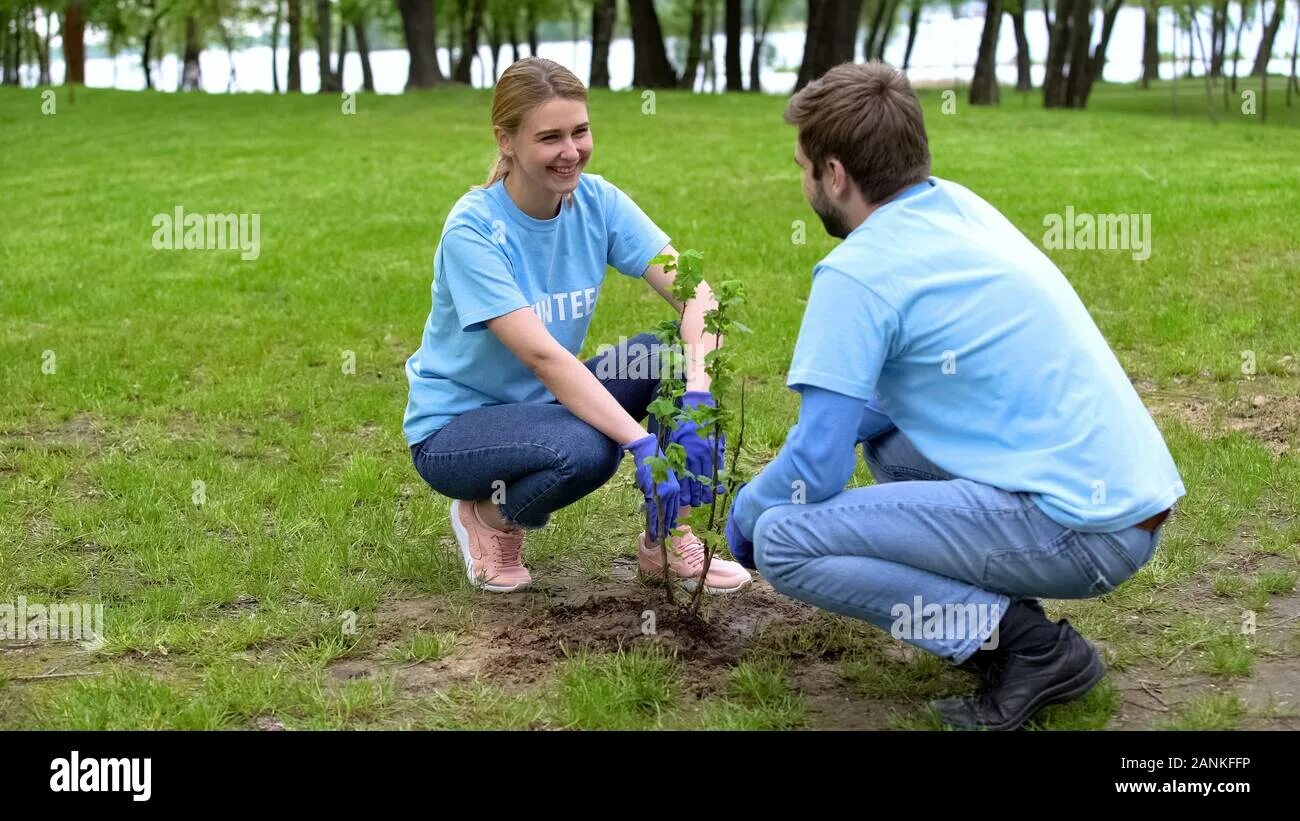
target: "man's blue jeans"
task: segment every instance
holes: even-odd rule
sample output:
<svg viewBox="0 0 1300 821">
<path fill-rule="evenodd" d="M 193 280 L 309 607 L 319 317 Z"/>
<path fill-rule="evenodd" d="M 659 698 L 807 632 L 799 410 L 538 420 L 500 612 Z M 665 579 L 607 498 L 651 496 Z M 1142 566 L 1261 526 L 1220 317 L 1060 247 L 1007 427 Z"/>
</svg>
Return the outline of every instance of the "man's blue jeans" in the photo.
<svg viewBox="0 0 1300 821">
<path fill-rule="evenodd" d="M 1160 534 L 1133 527 L 1111 533 L 1084 533 L 1060 526 L 1043 513 L 1027 494 L 1009 492 L 947 474 L 927 460 L 896 427 L 863 443 L 864 454 L 878 485 L 844 491 L 821 503 L 784 505 L 766 510 L 757 521 L 753 538 L 756 566 L 777 591 L 823 609 L 865 620 L 916 646 L 959 664 L 975 652 L 989 635 L 1013 598 L 1089 598 L 1114 590 L 1151 559 Z"/>
<path fill-rule="evenodd" d="M 504 519 L 532 530 L 546 525 L 551 513 L 572 503 L 604 485 L 617 471 L 622 455 L 620 445 L 580 419 L 560 403 L 505 403 L 465 412 L 410 449 L 415 469 L 435 491 L 457 500 L 497 500 Z M 653 334 L 645 333 L 623 340 L 584 363 L 634 420 L 643 420 L 659 386 L 662 344 Z"/>
</svg>

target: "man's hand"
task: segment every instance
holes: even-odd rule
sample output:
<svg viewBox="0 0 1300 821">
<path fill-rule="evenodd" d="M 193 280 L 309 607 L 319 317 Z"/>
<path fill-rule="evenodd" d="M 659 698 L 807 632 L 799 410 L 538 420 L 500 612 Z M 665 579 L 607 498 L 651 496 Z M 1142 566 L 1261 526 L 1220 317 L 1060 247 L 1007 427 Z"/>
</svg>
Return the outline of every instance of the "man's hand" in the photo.
<svg viewBox="0 0 1300 821">
<path fill-rule="evenodd" d="M 753 543 L 743 535 L 739 527 L 737 518 L 734 514 L 735 502 L 733 502 L 732 509 L 733 515 L 729 516 L 725 531 L 725 535 L 730 552 L 741 565 L 751 570 L 756 570 Z M 740 492 L 745 486 L 741 485 L 736 492 L 736 501 L 739 500 Z"/>
</svg>

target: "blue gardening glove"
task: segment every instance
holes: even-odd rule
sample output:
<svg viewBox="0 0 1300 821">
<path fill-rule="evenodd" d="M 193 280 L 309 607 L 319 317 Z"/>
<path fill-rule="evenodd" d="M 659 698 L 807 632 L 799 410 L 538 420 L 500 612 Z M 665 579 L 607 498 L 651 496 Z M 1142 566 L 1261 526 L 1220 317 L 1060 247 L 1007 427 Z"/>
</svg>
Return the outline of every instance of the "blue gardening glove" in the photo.
<svg viewBox="0 0 1300 821">
<path fill-rule="evenodd" d="M 653 541 L 672 531 L 677 521 L 680 493 L 680 486 L 674 471 L 668 471 L 666 479 L 656 486 L 651 469 L 644 460 L 664 454 L 658 449 L 656 435 L 648 434 L 624 446 L 625 451 L 632 453 L 634 459 L 636 481 L 644 495 L 649 526 L 647 533 L 649 539 Z M 659 508 L 656 504 L 655 497 L 656 491 L 664 513 L 663 528 L 659 526 Z"/>
<path fill-rule="evenodd" d="M 708 504 L 713 500 L 715 489 L 710 487 L 708 482 L 701 482 L 694 478 L 695 475 L 711 476 L 714 454 L 714 440 L 717 439 L 717 455 L 719 471 L 725 463 L 725 437 L 718 429 L 706 436 L 701 435 L 696 424 L 684 419 L 669 435 L 669 441 L 682 445 L 686 452 L 686 465 L 689 476 L 679 477 L 682 493 L 682 504 L 693 507 Z M 708 391 L 687 391 L 682 398 L 682 407 L 687 408 L 702 405 L 715 406 L 716 402 Z M 721 491 L 721 485 L 716 490 Z"/>
<path fill-rule="evenodd" d="M 733 500 L 732 513 L 729 517 L 725 530 L 725 537 L 727 541 L 729 550 L 739 563 L 746 568 L 753 570 L 757 570 L 754 558 L 754 544 L 744 536 L 739 527 L 737 518 L 735 514 L 735 504 Z M 740 491 L 744 485 L 736 490 L 736 499 L 739 499 Z"/>
</svg>

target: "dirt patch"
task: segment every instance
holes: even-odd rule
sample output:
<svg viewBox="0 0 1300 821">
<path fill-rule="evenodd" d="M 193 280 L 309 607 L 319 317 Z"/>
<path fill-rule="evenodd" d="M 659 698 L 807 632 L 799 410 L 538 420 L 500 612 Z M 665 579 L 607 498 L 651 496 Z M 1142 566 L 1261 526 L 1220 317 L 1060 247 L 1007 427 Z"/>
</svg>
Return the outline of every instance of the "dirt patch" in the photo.
<svg viewBox="0 0 1300 821">
<path fill-rule="evenodd" d="M 1271 393 L 1268 385 L 1243 384 L 1237 397 L 1225 400 L 1190 392 L 1159 390 L 1148 384 L 1139 383 L 1137 387 L 1153 416 L 1173 416 L 1202 437 L 1215 438 L 1237 430 L 1258 440 L 1277 458 L 1291 452 L 1300 438 L 1300 396 Z"/>
<path fill-rule="evenodd" d="M 1179 717 L 1182 708 L 1197 697 L 1216 694 L 1235 695 L 1244 705 L 1247 714 L 1238 723 L 1239 729 L 1300 730 L 1300 658 L 1268 658 L 1255 661 L 1250 677 L 1229 678 L 1200 675 L 1172 677 L 1160 670 L 1136 670 L 1112 671 L 1111 680 L 1120 697 L 1120 704 L 1108 728 L 1125 730 L 1158 728 Z"/>
<path fill-rule="evenodd" d="M 0 444 L 7 448 L 20 449 L 32 449 L 36 448 L 53 451 L 87 450 L 96 451 L 106 447 L 108 440 L 103 425 L 89 412 L 80 412 L 60 424 L 38 430 L 18 431 L 0 434 Z"/>
<path fill-rule="evenodd" d="M 821 661 L 811 661 L 792 668 L 791 683 L 802 695 L 807 705 L 807 728 L 817 730 L 878 730 L 891 728 L 891 718 L 897 714 L 904 714 L 915 710 L 915 705 L 897 701 L 862 698 L 844 679 L 837 664 Z"/>
<path fill-rule="evenodd" d="M 460 647 L 446 659 L 402 668 L 401 674 L 406 689 L 423 690 L 444 687 L 457 682 L 481 678 L 510 691 L 539 683 L 556 664 L 581 651 L 609 652 L 653 645 L 675 656 L 696 696 L 706 695 L 726 672 L 738 663 L 767 627 L 778 624 L 784 627 L 815 617 L 815 609 L 780 595 L 760 579 L 738 593 L 707 597 L 698 619 L 666 603 L 662 589 L 637 581 L 633 559 L 618 559 L 610 578 L 596 581 L 576 574 L 540 577 L 529 590 L 507 595 L 484 594 L 473 601 L 473 627 L 463 633 Z M 434 600 L 405 600 L 386 603 L 375 616 L 382 635 L 449 625 L 458 618 Z"/>
</svg>

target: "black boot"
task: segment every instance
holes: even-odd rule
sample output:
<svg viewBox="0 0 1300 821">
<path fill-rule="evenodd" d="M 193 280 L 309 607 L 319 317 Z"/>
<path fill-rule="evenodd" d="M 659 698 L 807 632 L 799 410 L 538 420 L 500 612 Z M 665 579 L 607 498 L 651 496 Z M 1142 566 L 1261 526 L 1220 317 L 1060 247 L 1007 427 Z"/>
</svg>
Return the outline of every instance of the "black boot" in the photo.
<svg viewBox="0 0 1300 821">
<path fill-rule="evenodd" d="M 1057 624 L 1046 623 L 1056 632 L 1055 640 L 1045 649 L 1037 644 L 1041 633 L 1036 629 L 1023 633 L 1016 644 L 1004 646 L 1001 654 L 990 658 L 983 671 L 983 683 L 977 694 L 931 702 L 931 707 L 944 724 L 963 729 L 1013 730 L 1021 727 L 1044 706 L 1072 700 L 1086 693 L 1104 677 L 1106 668 L 1096 651 L 1065 619 Z M 1013 605 L 1008 614 L 1019 609 Z M 1013 618 L 1024 617 L 1023 611 Z"/>
<path fill-rule="evenodd" d="M 1046 649 L 1054 643 L 1056 636 L 1055 624 L 1048 619 L 1039 600 L 1034 598 L 1013 600 L 999 623 L 998 634 L 998 646 L 990 649 L 979 649 L 956 668 L 973 673 L 983 681 L 995 663 L 1004 658 L 1009 647 L 1016 645 L 1017 649 L 1032 651 Z"/>
</svg>

